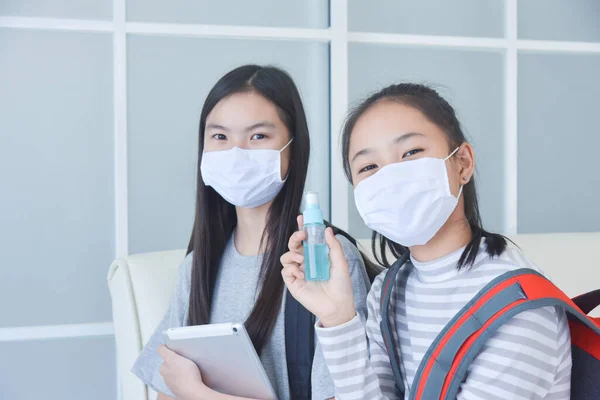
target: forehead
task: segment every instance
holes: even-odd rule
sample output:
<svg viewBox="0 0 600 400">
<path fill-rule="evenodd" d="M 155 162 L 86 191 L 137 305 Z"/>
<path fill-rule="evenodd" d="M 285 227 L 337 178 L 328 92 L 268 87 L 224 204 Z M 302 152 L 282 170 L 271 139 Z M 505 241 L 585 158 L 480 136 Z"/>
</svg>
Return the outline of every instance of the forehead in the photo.
<svg viewBox="0 0 600 400">
<path fill-rule="evenodd" d="M 233 125 L 237 123 L 243 124 L 245 122 L 255 122 L 256 119 L 267 120 L 274 123 L 281 122 L 276 107 L 272 102 L 254 91 L 248 91 L 233 94 L 219 101 L 211 111 L 207 117 L 207 121 L 218 123 L 221 125 Z"/>
<path fill-rule="evenodd" d="M 387 137 L 391 140 L 399 135 L 412 132 L 421 134 L 428 139 L 441 140 L 446 141 L 447 137 L 443 130 L 427 118 L 421 111 L 416 108 L 394 100 L 382 100 L 372 106 L 359 117 L 352 131 L 349 149 L 350 155 L 360 150 L 365 147 L 372 147 L 385 142 Z"/>
</svg>

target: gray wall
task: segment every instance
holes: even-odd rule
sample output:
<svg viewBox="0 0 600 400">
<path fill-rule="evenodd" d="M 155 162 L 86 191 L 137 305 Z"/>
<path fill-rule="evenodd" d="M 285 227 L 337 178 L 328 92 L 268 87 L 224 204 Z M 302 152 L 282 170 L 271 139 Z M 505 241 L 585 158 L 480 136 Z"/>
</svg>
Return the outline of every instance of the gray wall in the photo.
<svg viewBox="0 0 600 400">
<path fill-rule="evenodd" d="M 113 0 L 1 0 L 0 5 L 0 246 L 3 256 L 0 272 L 0 398 L 10 400 L 40 398 L 83 399 L 116 399 L 114 343 L 111 335 L 53 339 L 41 336 L 31 341 L 1 341 L 2 335 L 22 326 L 30 328 L 111 321 L 110 302 L 105 276 L 119 246 L 115 235 L 118 211 L 128 215 L 128 249 L 132 253 L 181 248 L 186 246 L 193 215 L 198 119 L 203 100 L 214 81 L 232 67 L 249 62 L 277 64 L 289 70 L 299 86 L 307 110 L 312 136 L 312 152 L 308 188 L 320 191 L 327 215 L 336 198 L 351 198 L 347 220 L 332 222 L 347 226 L 359 238 L 370 237 L 353 206 L 351 187 L 344 193 L 330 193 L 330 172 L 330 128 L 330 101 L 338 101 L 329 89 L 337 71 L 330 72 L 330 46 L 328 42 L 329 6 L 325 0 L 190 1 L 126 0 L 127 22 L 143 23 L 231 25 L 313 29 L 323 40 L 250 39 L 242 29 L 238 38 L 192 37 L 184 34 L 126 34 L 127 176 L 127 203 L 115 188 L 115 137 Z M 371 92 L 394 81 L 409 80 L 433 84 L 456 108 L 477 153 L 481 203 L 485 225 L 493 230 L 507 231 L 505 174 L 516 168 L 518 178 L 517 219 L 518 232 L 600 231 L 598 153 L 600 138 L 595 117 L 600 91 L 600 52 L 597 47 L 586 53 L 563 51 L 518 51 L 517 165 L 506 165 L 505 49 L 464 49 L 441 45 L 410 46 L 350 41 L 348 49 L 348 101 L 354 104 Z M 499 0 L 423 0 L 348 0 L 348 30 L 394 34 L 504 39 L 504 2 Z M 597 0 L 518 0 L 518 40 L 534 40 L 600 42 L 600 4 Z M 68 30 L 63 18 L 76 20 L 79 28 Z M 127 204 L 127 209 L 117 211 L 117 204 Z"/>
</svg>

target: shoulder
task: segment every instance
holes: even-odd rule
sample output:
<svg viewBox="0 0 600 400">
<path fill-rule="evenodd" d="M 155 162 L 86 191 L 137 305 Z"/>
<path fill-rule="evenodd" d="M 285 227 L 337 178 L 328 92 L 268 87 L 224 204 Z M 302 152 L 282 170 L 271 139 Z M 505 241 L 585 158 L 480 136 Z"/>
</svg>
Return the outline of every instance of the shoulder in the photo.
<svg viewBox="0 0 600 400">
<path fill-rule="evenodd" d="M 464 267 L 459 273 L 457 277 L 461 282 L 478 290 L 482 289 L 490 282 L 504 274 L 520 269 L 530 269 L 543 275 L 543 271 L 537 266 L 515 245 L 509 245 L 505 251 L 500 255 L 492 258 L 482 249 L 479 253 L 473 266 Z M 559 315 L 552 306 L 526 311 L 520 315 L 526 315 L 536 314 L 541 318 L 556 326 L 559 321 Z M 517 318 L 517 321 L 521 318 Z"/>
<path fill-rule="evenodd" d="M 179 267 L 179 275 L 182 277 L 186 277 L 190 278 L 191 276 L 192 269 L 193 265 L 193 251 L 188 254 L 187 254 L 182 262 Z"/>
<path fill-rule="evenodd" d="M 355 293 L 355 296 L 360 293 L 363 298 L 366 297 L 367 292 L 371 285 L 366 269 L 365 261 L 364 261 L 363 256 L 355 245 L 347 238 L 341 235 L 336 235 L 336 237 L 342 246 L 344 255 L 347 261 Z"/>
<path fill-rule="evenodd" d="M 558 343 L 568 340 L 568 324 L 565 313 L 562 309 L 554 307 L 542 307 L 525 311 L 511 318 L 504 324 L 500 326 L 494 338 L 499 347 L 528 349 L 537 353 L 540 359 L 554 359 Z M 507 272 L 525 268 L 544 274 L 542 270 L 537 266 L 515 245 L 509 245 L 505 251 L 498 257 L 490 258 L 487 254 L 483 254 L 481 258 L 477 260 L 471 271 L 465 270 L 462 280 L 467 279 L 484 286 L 488 282 Z"/>
<path fill-rule="evenodd" d="M 190 289 L 191 285 L 191 278 L 193 266 L 193 251 L 186 255 L 186 256 L 182 262 L 179 266 L 178 273 L 177 285 L 176 289 L 180 298 L 182 294 L 185 295 L 189 294 Z"/>
<path fill-rule="evenodd" d="M 526 311 L 512 318 L 504 328 L 509 330 L 514 329 L 520 330 L 524 338 L 538 337 L 538 342 L 546 341 L 550 343 L 557 341 L 563 341 L 566 337 L 568 340 L 568 321 L 565 313 L 563 309 L 555 307 L 542 307 Z M 504 253 L 496 259 L 499 264 L 504 266 L 507 271 L 511 271 L 524 268 L 530 269 L 544 275 L 543 270 L 536 265 L 526 256 L 522 250 L 515 245 L 509 245 Z"/>
<path fill-rule="evenodd" d="M 506 249 L 497 259 L 501 262 L 514 269 L 524 268 L 528 268 L 536 271 L 540 273 L 544 272 L 537 266 L 526 256 L 522 250 L 515 245 L 509 244 Z"/>
<path fill-rule="evenodd" d="M 350 263 L 353 261 L 358 261 L 363 262 L 362 257 L 358 249 L 349 239 L 342 235 L 338 234 L 334 237 L 340 242 L 343 252 L 347 261 Z"/>
<path fill-rule="evenodd" d="M 499 352 L 510 348 L 510 354 L 506 354 L 506 357 L 521 358 L 527 353 L 530 361 L 520 360 L 528 365 L 527 369 L 538 368 L 542 365 L 546 365 L 543 372 L 553 374 L 564 358 L 565 354 L 570 353 L 570 337 L 567 318 L 564 310 L 554 307 L 543 307 L 525 311 L 512 317 L 498 328 L 486 343 L 486 347 L 495 349 Z"/>
<path fill-rule="evenodd" d="M 525 268 L 533 270 L 543 275 L 543 271 L 539 268 L 517 247 L 513 245 L 509 245 L 503 253 L 495 257 L 490 257 L 485 249 L 485 245 L 483 243 L 473 265 L 463 267 L 457 276 L 460 281 L 470 281 L 470 286 L 475 287 L 479 285 L 481 289 L 488 283 L 503 274 L 509 272 Z"/>
</svg>

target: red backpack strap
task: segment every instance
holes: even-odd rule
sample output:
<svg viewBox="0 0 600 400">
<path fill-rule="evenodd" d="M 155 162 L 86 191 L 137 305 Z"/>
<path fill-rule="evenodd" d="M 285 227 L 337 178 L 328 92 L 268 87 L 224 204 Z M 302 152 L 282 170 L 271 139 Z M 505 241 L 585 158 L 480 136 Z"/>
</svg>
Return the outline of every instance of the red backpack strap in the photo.
<svg viewBox="0 0 600 400">
<path fill-rule="evenodd" d="M 521 287 L 527 297 L 527 301 L 512 305 L 491 319 L 477 332 L 471 337 L 467 339 L 455 359 L 443 386 L 441 399 L 455 399 L 461 384 L 464 380 L 469 366 L 481 350 L 487 339 L 495 333 L 500 326 L 519 313 L 537 308 L 553 306 L 563 308 L 570 316 L 572 320 L 577 320 L 600 336 L 600 324 L 592 318 L 583 313 L 571 299 L 546 278 L 537 273 L 529 273 L 525 270 L 519 270 L 523 273 L 517 277 L 517 282 Z"/>
<path fill-rule="evenodd" d="M 448 323 L 438 335 L 429 348 L 417 370 L 410 390 L 409 400 L 439 399 L 442 391 L 442 387 L 452 365 L 454 359 L 466 339 L 479 330 L 487 320 L 512 303 L 526 301 L 525 295 L 516 282 L 517 271 L 512 271 L 498 277 L 490 282 L 467 303 Z"/>
<path fill-rule="evenodd" d="M 600 343 L 597 338 L 594 338 L 589 335 L 589 324 L 585 323 L 582 324 L 580 320 L 571 318 L 569 322 L 570 327 L 571 339 L 572 345 L 578 347 L 598 360 L 600 360 Z M 588 314 L 597 307 L 600 306 L 600 289 L 583 294 L 572 299 L 574 304 L 584 313 Z M 592 318 L 598 326 L 600 324 L 600 318 Z M 572 388 L 572 393 L 574 392 Z"/>
<path fill-rule="evenodd" d="M 398 272 L 408 259 L 411 254 L 407 251 L 404 255 L 391 266 L 385 276 L 382 285 L 380 302 L 381 316 L 380 328 L 392 369 L 398 398 L 404 398 L 404 394 L 405 390 L 402 369 L 398 357 L 399 353 L 392 333 L 393 331 L 390 313 L 390 303 L 392 290 L 394 286 Z"/>
<path fill-rule="evenodd" d="M 440 334 L 430 348 L 432 356 L 424 366 L 418 383 L 413 385 L 415 399 L 455 399 L 470 365 L 481 350 L 487 339 L 495 333 L 500 326 L 519 313 L 536 308 L 551 306 L 560 306 L 595 332 L 600 335 L 600 325 L 586 315 L 561 291 L 542 275 L 532 269 L 519 269 L 501 275 L 481 290 L 475 298 L 465 306 Z"/>
</svg>

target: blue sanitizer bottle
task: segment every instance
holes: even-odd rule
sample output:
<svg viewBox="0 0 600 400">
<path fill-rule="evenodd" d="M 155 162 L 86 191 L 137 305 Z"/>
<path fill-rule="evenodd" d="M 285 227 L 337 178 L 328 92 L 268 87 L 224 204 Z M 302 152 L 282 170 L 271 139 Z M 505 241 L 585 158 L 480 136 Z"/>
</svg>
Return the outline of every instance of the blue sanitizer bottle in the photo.
<svg viewBox="0 0 600 400">
<path fill-rule="evenodd" d="M 303 212 L 304 225 L 303 229 L 306 234 L 306 238 L 303 244 L 304 250 L 304 256 L 305 276 L 307 281 L 328 281 L 330 278 L 330 273 L 329 250 L 325 240 L 325 226 L 323 220 L 322 212 L 319 206 L 318 194 L 315 192 L 307 192 L 305 195 L 305 208 Z"/>
</svg>

